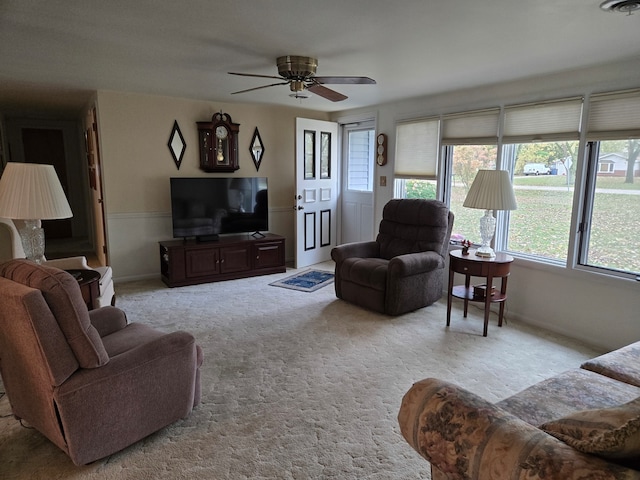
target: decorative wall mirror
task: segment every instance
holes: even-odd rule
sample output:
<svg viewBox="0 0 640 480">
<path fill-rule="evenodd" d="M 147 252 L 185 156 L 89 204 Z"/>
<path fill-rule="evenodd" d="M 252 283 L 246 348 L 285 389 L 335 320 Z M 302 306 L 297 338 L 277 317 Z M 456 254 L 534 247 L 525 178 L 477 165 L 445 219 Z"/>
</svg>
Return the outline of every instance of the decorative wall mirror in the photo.
<svg viewBox="0 0 640 480">
<path fill-rule="evenodd" d="M 168 141 L 168 146 L 170 150 L 177 168 L 178 169 L 180 168 L 184 153 L 186 149 L 186 144 L 183 136 L 180 130 L 176 119 Z"/>
<path fill-rule="evenodd" d="M 260 136 L 259 132 L 256 126 L 249 149 L 254 163 L 257 171 L 258 171 L 261 163 L 265 148 Z"/>
</svg>

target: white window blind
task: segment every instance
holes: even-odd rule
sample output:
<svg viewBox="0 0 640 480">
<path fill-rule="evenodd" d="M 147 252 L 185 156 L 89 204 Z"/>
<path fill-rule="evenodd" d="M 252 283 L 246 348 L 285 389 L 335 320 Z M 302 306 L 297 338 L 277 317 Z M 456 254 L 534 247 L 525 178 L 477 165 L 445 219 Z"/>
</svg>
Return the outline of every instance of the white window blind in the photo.
<svg viewBox="0 0 640 480">
<path fill-rule="evenodd" d="M 588 127 L 587 136 L 589 140 L 595 140 L 635 138 L 640 137 L 640 89 L 632 92 L 615 93 L 595 95 L 590 98 Z"/>
<path fill-rule="evenodd" d="M 498 109 L 470 112 L 443 116 L 442 125 L 442 145 L 497 144 L 498 136 L 499 108 Z"/>
<path fill-rule="evenodd" d="M 394 173 L 397 178 L 412 178 L 435 179 L 437 171 L 439 132 L 439 119 L 428 119 L 401 123 L 396 126 L 396 148 Z"/>
<path fill-rule="evenodd" d="M 503 138 L 503 143 L 523 143 L 535 141 L 546 141 L 579 139 L 582 108 L 582 98 L 570 99 L 533 104 L 510 106 L 505 108 Z"/>
</svg>

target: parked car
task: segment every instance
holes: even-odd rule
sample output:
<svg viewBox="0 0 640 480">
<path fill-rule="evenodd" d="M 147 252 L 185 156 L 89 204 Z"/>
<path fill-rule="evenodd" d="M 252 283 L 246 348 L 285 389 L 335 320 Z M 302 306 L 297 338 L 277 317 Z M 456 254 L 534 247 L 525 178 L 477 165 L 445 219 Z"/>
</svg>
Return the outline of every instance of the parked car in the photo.
<svg viewBox="0 0 640 480">
<path fill-rule="evenodd" d="M 532 175 L 550 175 L 550 168 L 543 164 L 539 163 L 526 163 L 523 172 L 525 176 Z"/>
</svg>

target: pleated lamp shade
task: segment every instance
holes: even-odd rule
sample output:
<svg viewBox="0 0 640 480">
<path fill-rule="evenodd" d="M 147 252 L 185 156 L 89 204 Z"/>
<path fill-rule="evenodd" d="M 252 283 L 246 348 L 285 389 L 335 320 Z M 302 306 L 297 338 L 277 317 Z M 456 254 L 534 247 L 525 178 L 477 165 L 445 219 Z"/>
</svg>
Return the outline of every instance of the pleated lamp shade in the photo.
<svg viewBox="0 0 640 480">
<path fill-rule="evenodd" d="M 69 218 L 73 216 L 72 212 L 53 165 L 8 162 L 0 179 L 0 217 L 15 219 L 47 220 Z"/>
<path fill-rule="evenodd" d="M 508 172 L 504 170 L 479 170 L 471 186 L 463 204 L 464 207 L 489 210 L 513 210 L 517 209 L 517 204 L 515 196 Z"/>
</svg>

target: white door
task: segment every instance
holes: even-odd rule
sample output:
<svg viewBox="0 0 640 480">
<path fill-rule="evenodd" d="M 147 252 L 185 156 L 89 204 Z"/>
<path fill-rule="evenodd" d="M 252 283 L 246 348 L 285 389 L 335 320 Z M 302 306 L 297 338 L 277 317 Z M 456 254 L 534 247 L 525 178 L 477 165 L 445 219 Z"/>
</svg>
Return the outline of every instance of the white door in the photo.
<svg viewBox="0 0 640 480">
<path fill-rule="evenodd" d="M 369 241 L 374 239 L 374 208 L 373 195 L 375 144 L 375 131 L 373 122 L 367 122 L 353 125 L 344 125 L 343 130 L 343 155 L 341 207 L 341 243 Z"/>
<path fill-rule="evenodd" d="M 331 250 L 336 244 L 336 215 L 338 195 L 337 166 L 337 136 L 338 128 L 337 123 L 301 118 L 296 118 L 296 197 L 295 201 L 296 257 L 296 269 L 329 260 Z"/>
</svg>

